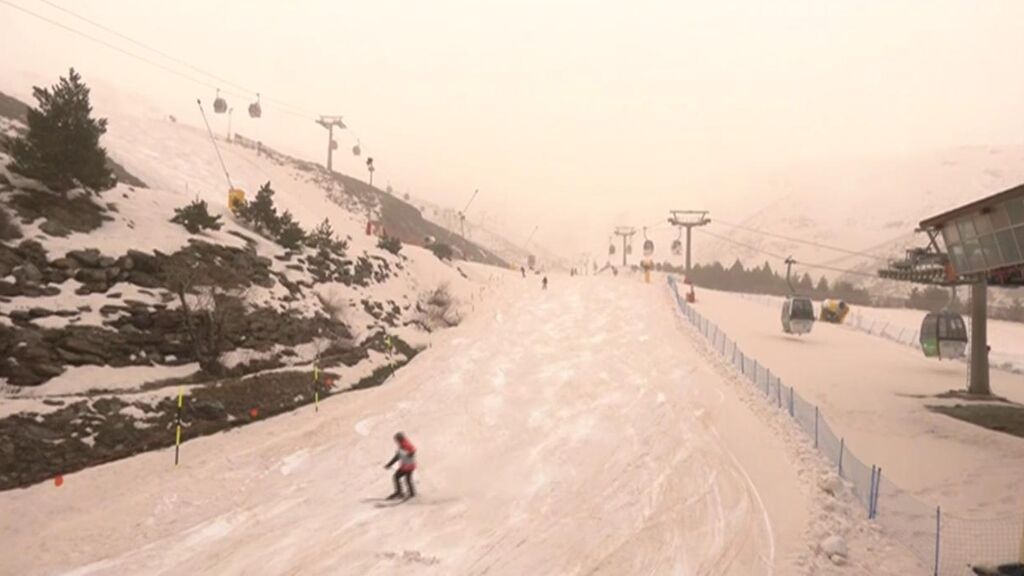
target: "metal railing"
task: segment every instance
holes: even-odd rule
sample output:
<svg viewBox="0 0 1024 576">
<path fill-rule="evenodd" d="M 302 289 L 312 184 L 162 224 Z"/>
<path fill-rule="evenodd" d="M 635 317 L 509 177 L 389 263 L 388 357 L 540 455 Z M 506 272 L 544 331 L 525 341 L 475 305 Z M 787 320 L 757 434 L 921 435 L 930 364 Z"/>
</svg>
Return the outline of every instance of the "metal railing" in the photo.
<svg viewBox="0 0 1024 576">
<path fill-rule="evenodd" d="M 734 340 L 680 296 L 675 278 L 668 275 L 668 281 L 681 314 L 709 343 L 716 353 L 731 364 L 747 381 L 763 394 L 766 401 L 788 414 L 813 441 L 815 447 L 837 470 L 838 475 L 850 484 L 853 492 L 865 510 L 868 518 L 873 519 L 891 536 L 910 550 L 936 576 L 960 576 L 973 574 L 971 566 L 1024 562 L 1024 514 L 991 519 L 967 519 L 943 513 L 939 506 L 932 506 L 899 487 L 886 477 L 879 466 L 867 464 L 852 451 L 841 434 L 837 434 L 816 405 L 804 399 L 793 387 L 785 385 L 771 370 L 754 358 L 745 354 Z M 909 343 L 906 338 L 893 340 Z"/>
</svg>

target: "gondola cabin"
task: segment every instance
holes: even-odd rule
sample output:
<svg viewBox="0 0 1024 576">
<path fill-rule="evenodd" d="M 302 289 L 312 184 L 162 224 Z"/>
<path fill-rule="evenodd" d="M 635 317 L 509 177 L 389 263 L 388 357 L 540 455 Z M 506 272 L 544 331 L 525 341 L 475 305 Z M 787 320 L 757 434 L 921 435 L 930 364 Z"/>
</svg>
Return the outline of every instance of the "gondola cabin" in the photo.
<svg viewBox="0 0 1024 576">
<path fill-rule="evenodd" d="M 921 347 L 926 357 L 944 359 L 956 359 L 964 357 L 968 340 L 965 322 L 960 315 L 949 311 L 928 313 L 923 320 L 920 332 L 920 341 Z"/>
<path fill-rule="evenodd" d="M 801 335 L 811 332 L 815 318 L 813 304 L 810 298 L 799 296 L 790 296 L 784 301 L 781 316 L 783 331 L 787 334 Z"/>
<path fill-rule="evenodd" d="M 215 113 L 219 114 L 223 114 L 227 112 L 228 107 L 225 98 L 221 97 L 218 88 L 216 95 L 213 106 Z"/>
</svg>

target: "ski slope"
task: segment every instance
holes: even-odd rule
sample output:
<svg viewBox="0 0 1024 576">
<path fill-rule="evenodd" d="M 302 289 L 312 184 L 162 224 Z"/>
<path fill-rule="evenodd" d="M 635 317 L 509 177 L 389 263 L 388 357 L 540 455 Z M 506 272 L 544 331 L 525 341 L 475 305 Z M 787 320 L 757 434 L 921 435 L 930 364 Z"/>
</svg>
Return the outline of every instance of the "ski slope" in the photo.
<svg viewBox="0 0 1024 576">
<path fill-rule="evenodd" d="M 926 359 L 919 350 L 842 326 L 817 322 L 811 334 L 803 337 L 786 336 L 781 330 L 780 309 L 737 294 L 699 290 L 697 308 L 716 323 L 748 353 L 822 410 L 837 434 L 844 436 L 848 447 L 863 461 L 883 467 L 887 478 L 919 498 L 953 514 L 978 518 L 1018 515 L 1024 504 L 1020 478 L 1024 477 L 1024 442 L 1010 435 L 992 431 L 926 410 L 927 405 L 957 404 L 963 401 L 933 397 L 949 390 L 963 390 L 966 385 L 966 363 Z M 992 369 L 991 386 L 994 393 L 1017 403 L 1024 403 L 1024 378 L 1019 374 Z M 993 349 L 1007 345 L 993 340 Z"/>
<path fill-rule="evenodd" d="M 0 556 L 1 574 L 251 573 L 364 574 L 422 574 L 738 574 L 796 573 L 792 563 L 806 547 L 800 540 L 807 521 L 806 497 L 780 443 L 703 364 L 676 320 L 663 285 L 646 285 L 630 280 L 557 278 L 544 293 L 532 280 L 508 283 L 463 326 L 436 336 L 432 347 L 381 388 L 333 397 L 315 414 L 311 408 L 184 444 L 181 467 L 173 468 L 171 451 L 154 452 L 67 476 L 59 489 L 50 483 L 0 494 L 1 539 L 12 553 Z M 419 447 L 418 498 L 391 508 L 374 500 L 391 492 L 390 475 L 380 467 L 393 454 L 392 433 L 403 429 Z"/>
</svg>

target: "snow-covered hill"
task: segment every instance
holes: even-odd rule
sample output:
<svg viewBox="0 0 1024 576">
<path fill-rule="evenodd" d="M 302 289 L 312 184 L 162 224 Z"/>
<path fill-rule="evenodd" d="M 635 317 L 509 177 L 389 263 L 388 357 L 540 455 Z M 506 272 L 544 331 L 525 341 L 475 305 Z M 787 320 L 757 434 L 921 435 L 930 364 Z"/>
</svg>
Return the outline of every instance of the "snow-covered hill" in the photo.
<svg viewBox="0 0 1024 576">
<path fill-rule="evenodd" d="M 722 261 L 727 265 L 737 258 L 749 263 L 759 264 L 767 258 L 777 270 L 781 263 L 766 254 L 791 255 L 797 260 L 843 269 L 873 272 L 889 257 L 901 257 L 905 248 L 924 243 L 925 238 L 913 232 L 922 219 L 1024 182 L 1024 147 L 1011 146 L 989 147 L 974 146 L 877 160 L 849 161 L 807 166 L 781 174 L 763 184 L 764 196 L 780 199 L 757 209 L 746 219 L 731 219 L 728 214 L 711 214 L 713 224 L 706 230 L 757 249 L 746 248 L 708 235 L 698 235 L 700 247 L 695 252 L 701 262 Z M 878 258 L 857 256 L 760 234 L 731 226 L 733 224 L 757 230 L 867 253 Z M 895 293 L 902 285 L 857 276 L 847 278 L 870 286 L 879 293 Z M 840 276 L 839 272 L 803 268 L 813 275 Z"/>
<path fill-rule="evenodd" d="M 367 220 L 391 219 L 410 236 L 430 226 L 374 196 L 376 192 L 333 177 L 317 166 L 221 141 L 220 151 L 232 185 L 253 198 L 260 185 L 271 183 L 278 214 L 288 211 L 307 232 L 328 219 L 340 244 L 329 249 L 305 245 L 290 250 L 238 220 L 226 207 L 229 184 L 205 129 L 142 107 L 104 106 L 101 98 L 96 108 L 110 123 L 101 143 L 124 170 L 118 186 L 95 195 L 79 189 L 60 195 L 5 168 L 11 158 L 0 145 L 0 209 L 14 224 L 0 243 L 0 427 L 15 440 L 15 453 L 0 451 L 0 489 L 166 444 L 178 385 L 185 384 L 187 437 L 208 433 L 314 401 L 315 397 L 381 382 L 393 366 L 409 360 L 428 340 L 427 331 L 458 322 L 501 269 L 463 261 L 445 262 L 427 249 L 405 243 L 397 255 L 378 247 L 379 236 L 367 233 Z M 223 228 L 192 234 L 171 220 L 176 210 L 199 198 L 223 221 Z M 218 342 L 222 375 L 200 370 L 195 332 Z M 468 243 L 451 242 L 460 254 L 500 264 L 491 254 Z M 0 116 L 0 132 L 10 137 L 25 130 L 19 120 Z"/>
</svg>

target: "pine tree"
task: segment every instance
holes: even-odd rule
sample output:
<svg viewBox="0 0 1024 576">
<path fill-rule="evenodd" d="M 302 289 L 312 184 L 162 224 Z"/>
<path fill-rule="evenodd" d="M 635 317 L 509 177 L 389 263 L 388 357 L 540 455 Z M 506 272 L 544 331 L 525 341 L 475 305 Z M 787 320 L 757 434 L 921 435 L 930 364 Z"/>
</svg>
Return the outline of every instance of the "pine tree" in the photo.
<svg viewBox="0 0 1024 576">
<path fill-rule="evenodd" d="M 208 206 L 205 200 L 201 200 L 197 197 L 194 201 L 184 207 L 175 209 L 175 215 L 170 221 L 179 224 L 185 227 L 190 233 L 195 234 L 204 229 L 219 230 L 222 226 L 220 219 L 220 215 L 211 215 L 208 210 Z"/>
<path fill-rule="evenodd" d="M 827 279 L 823 274 L 820 279 L 815 288 L 815 291 L 818 295 L 823 296 L 827 295 L 829 291 L 829 284 Z"/>
<path fill-rule="evenodd" d="M 98 191 L 109 189 L 116 184 L 116 179 L 108 168 L 106 151 L 99 143 L 100 137 L 106 132 L 107 120 L 91 118 L 90 90 L 72 67 L 67 78 L 61 77 L 58 83 L 50 88 L 33 87 L 33 94 L 38 103 L 38 108 L 29 108 L 27 113 L 28 131 L 24 137 L 14 139 L 10 146 L 12 161 L 8 166 L 11 171 L 39 181 L 58 192 L 65 192 L 79 185 Z"/>
<path fill-rule="evenodd" d="M 248 222 L 259 232 L 273 236 L 277 235 L 280 229 L 280 220 L 273 202 L 274 191 L 269 181 L 258 190 L 254 201 L 239 205 L 236 213 L 242 219 Z"/>
<path fill-rule="evenodd" d="M 398 255 L 402 248 L 402 242 L 396 237 L 384 235 L 378 241 L 378 247 L 395 255 Z"/>
<path fill-rule="evenodd" d="M 276 237 L 279 244 L 288 249 L 296 249 L 303 243 L 306 237 L 306 233 L 294 219 L 290 212 L 286 210 L 277 220 L 277 225 L 278 229 Z"/>
<path fill-rule="evenodd" d="M 307 235 L 306 242 L 309 247 L 322 252 L 340 252 L 339 245 L 344 244 L 335 240 L 333 228 L 329 220 L 326 218 Z"/>
</svg>

